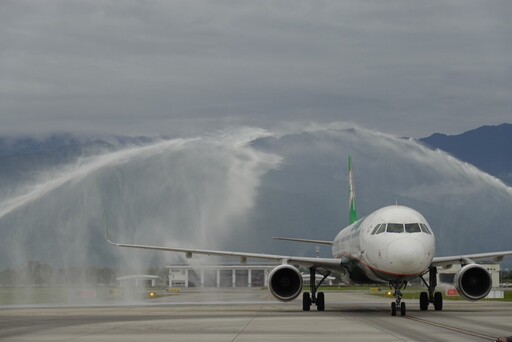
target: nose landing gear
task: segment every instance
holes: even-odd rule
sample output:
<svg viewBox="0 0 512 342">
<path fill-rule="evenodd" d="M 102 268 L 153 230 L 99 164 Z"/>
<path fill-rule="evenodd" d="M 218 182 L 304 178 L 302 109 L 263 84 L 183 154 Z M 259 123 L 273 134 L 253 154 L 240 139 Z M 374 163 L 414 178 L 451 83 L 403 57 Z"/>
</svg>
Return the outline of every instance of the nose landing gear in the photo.
<svg viewBox="0 0 512 342">
<path fill-rule="evenodd" d="M 391 303 L 391 313 L 392 317 L 397 315 L 397 311 L 399 311 L 401 317 L 406 315 L 406 306 L 405 302 L 402 302 L 402 294 L 401 290 L 405 289 L 407 286 L 407 282 L 405 281 L 394 281 L 389 284 L 392 289 L 394 289 L 394 291 L 393 295 L 394 295 L 396 299 L 395 301 Z"/>
</svg>

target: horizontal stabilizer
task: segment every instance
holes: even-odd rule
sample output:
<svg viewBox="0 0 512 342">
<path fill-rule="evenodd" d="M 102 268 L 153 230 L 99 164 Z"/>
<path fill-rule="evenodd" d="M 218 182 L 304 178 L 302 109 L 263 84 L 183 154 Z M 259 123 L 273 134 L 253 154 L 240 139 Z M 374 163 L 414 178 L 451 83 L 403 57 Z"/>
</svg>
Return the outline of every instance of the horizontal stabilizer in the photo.
<svg viewBox="0 0 512 342">
<path fill-rule="evenodd" d="M 309 243 L 323 245 L 328 245 L 332 246 L 333 244 L 333 242 L 331 241 L 319 240 L 303 239 L 295 238 L 277 237 L 273 237 L 273 239 L 277 240 L 292 241 L 296 242 Z"/>
</svg>

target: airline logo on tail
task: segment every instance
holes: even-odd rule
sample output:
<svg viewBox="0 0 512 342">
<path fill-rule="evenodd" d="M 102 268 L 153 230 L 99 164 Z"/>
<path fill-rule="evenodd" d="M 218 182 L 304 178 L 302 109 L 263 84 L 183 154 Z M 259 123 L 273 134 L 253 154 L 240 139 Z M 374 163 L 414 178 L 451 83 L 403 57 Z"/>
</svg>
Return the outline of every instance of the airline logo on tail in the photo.
<svg viewBox="0 0 512 342">
<path fill-rule="evenodd" d="M 352 167 L 352 160 L 350 155 L 349 158 L 349 224 L 351 224 L 357 221 L 357 214 L 355 200 L 355 190 L 353 174 Z"/>
</svg>

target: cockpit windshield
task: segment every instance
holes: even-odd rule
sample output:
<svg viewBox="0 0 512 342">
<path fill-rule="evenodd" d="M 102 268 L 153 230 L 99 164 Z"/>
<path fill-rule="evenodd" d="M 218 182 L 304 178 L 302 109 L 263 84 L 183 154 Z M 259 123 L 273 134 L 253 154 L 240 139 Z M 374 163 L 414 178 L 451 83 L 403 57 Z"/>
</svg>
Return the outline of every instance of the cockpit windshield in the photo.
<svg viewBox="0 0 512 342">
<path fill-rule="evenodd" d="M 386 232 L 387 231 L 389 233 L 403 233 L 404 231 L 404 226 L 403 224 L 393 223 L 388 223 Z"/>
<path fill-rule="evenodd" d="M 420 227 L 418 223 L 411 223 L 409 224 L 405 224 L 405 232 L 408 233 L 416 233 L 421 232 L 421 231 Z"/>
<path fill-rule="evenodd" d="M 409 223 L 405 224 L 399 223 L 384 223 L 380 224 L 377 224 L 372 231 L 371 234 L 372 235 L 380 234 L 385 232 L 390 233 L 420 233 L 422 232 L 427 234 L 432 235 L 432 234 L 425 224 L 421 223 Z"/>
</svg>

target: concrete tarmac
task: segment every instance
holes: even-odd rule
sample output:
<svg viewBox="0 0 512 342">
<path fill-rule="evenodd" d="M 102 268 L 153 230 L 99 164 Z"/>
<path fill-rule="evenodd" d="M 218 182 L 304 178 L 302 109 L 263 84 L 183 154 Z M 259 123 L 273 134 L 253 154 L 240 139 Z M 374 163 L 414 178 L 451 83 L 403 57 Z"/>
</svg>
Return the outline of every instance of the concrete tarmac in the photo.
<svg viewBox="0 0 512 342">
<path fill-rule="evenodd" d="M 120 305 L 73 306 L 0 308 L 0 339 L 8 341 L 235 341 L 396 341 L 493 341 L 499 337 L 512 335 L 512 302 L 486 302 L 445 301 L 444 311 L 420 311 L 417 301 L 407 301 L 407 317 L 391 317 L 389 311 L 391 299 L 373 296 L 358 292 L 326 292 L 326 312 L 316 312 L 313 306 L 311 312 L 303 312 L 301 300 L 285 303 L 276 302 L 269 297 L 268 291 L 252 289 L 242 290 L 233 289 L 220 291 L 187 291 L 175 296 Z"/>
</svg>

